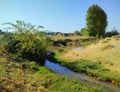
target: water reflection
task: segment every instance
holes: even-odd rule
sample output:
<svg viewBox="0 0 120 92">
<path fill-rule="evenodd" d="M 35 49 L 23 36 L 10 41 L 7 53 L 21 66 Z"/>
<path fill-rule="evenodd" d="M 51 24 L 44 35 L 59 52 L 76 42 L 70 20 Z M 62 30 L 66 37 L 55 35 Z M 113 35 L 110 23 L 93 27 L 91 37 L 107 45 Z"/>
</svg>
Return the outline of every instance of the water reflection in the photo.
<svg viewBox="0 0 120 92">
<path fill-rule="evenodd" d="M 82 47 L 79 47 L 75 48 L 75 50 L 82 50 L 84 48 Z"/>
<path fill-rule="evenodd" d="M 78 73 L 74 72 L 69 69 L 65 67 L 60 65 L 57 63 L 50 62 L 50 61 L 46 59 L 45 62 L 45 66 L 49 68 L 55 72 L 61 75 L 66 76 L 73 79 L 78 80 L 84 83 L 95 85 L 102 87 L 103 87 L 109 90 L 109 92 L 120 92 L 120 87 L 118 87 L 112 84 L 104 82 L 99 81 L 96 79 L 83 74 Z"/>
</svg>

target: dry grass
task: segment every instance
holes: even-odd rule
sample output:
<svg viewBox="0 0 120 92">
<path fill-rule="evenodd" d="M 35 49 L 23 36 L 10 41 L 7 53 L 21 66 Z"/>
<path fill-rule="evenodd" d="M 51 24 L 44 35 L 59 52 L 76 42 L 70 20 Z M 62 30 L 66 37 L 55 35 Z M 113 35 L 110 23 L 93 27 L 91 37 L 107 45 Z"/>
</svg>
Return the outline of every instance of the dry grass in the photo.
<svg viewBox="0 0 120 92">
<path fill-rule="evenodd" d="M 82 39 L 89 38 L 89 37 L 77 36 L 66 36 L 68 37 L 62 36 L 51 36 L 51 38 L 56 40 L 63 39 L 69 39 L 73 40 Z M 91 36 L 91 38 L 92 38 L 92 37 Z"/>
<path fill-rule="evenodd" d="M 28 72 L 29 70 L 24 69 L 24 71 L 21 67 L 21 64 L 17 62 L 6 61 L 8 60 L 4 57 L 0 57 L 0 92 L 49 92 L 48 89 L 44 88 L 44 86 L 40 85 L 40 84 L 36 86 L 35 85 L 36 82 L 37 84 L 39 79 L 37 78 L 33 75 L 33 76 Z M 34 78 L 34 82 L 33 80 Z"/>
<path fill-rule="evenodd" d="M 75 50 L 75 49 L 68 52 L 62 55 L 61 57 L 67 60 L 75 61 L 81 59 L 88 60 L 97 61 L 101 61 L 103 67 L 104 66 L 106 68 L 110 69 L 110 71 L 115 73 L 116 71 L 120 76 L 120 71 L 119 73 L 120 69 L 120 40 L 116 40 L 115 36 L 114 38 L 113 36 L 110 41 L 110 38 L 108 42 L 106 39 L 101 40 L 98 44 L 95 45 L 95 44 L 88 46 L 84 49 L 82 50 Z"/>
<path fill-rule="evenodd" d="M 71 89 L 71 92 L 88 92 L 107 92 L 104 89 L 93 86 L 87 85 L 81 83 L 67 78 L 68 77 L 63 77 L 59 75 L 56 74 L 50 70 L 46 68 L 41 66 L 39 71 L 34 73 L 31 72 L 33 71 L 28 69 L 30 68 L 24 69 L 21 68 L 21 64 L 17 62 L 7 62 L 6 59 L 1 59 L 0 57 L 0 60 L 6 60 L 1 62 L 0 63 L 0 92 L 70 92 Z M 27 65 L 31 63 L 26 63 Z"/>
</svg>

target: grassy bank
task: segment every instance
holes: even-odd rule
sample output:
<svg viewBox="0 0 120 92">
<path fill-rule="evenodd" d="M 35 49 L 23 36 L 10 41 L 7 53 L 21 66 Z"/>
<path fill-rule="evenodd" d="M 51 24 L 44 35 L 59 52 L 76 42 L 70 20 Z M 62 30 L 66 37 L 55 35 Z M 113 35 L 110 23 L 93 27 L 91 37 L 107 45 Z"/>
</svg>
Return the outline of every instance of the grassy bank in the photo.
<svg viewBox="0 0 120 92">
<path fill-rule="evenodd" d="M 105 92 L 104 90 L 99 88 L 87 85 L 85 85 L 76 81 L 69 79 L 65 77 L 63 77 L 59 75 L 44 67 L 37 66 L 35 63 L 36 62 L 24 62 L 24 68 L 21 68 L 22 65 L 20 63 L 14 62 L 5 62 L 7 61 L 3 59 L 5 58 L 0 58 L 0 71 L 1 69 L 0 78 L 0 83 L 1 81 L 0 87 L 0 91 L 3 92 L 3 91 L 6 92 Z"/>
<path fill-rule="evenodd" d="M 66 66 L 72 70 L 79 72 L 82 72 L 91 76 L 93 76 L 100 80 L 104 81 L 111 82 L 116 85 L 120 85 L 120 60 L 119 54 L 120 56 L 120 36 L 115 36 L 110 38 L 106 38 L 102 40 L 101 39 L 99 43 L 90 45 L 86 47 L 82 50 L 77 50 L 73 49 L 66 51 L 65 52 L 66 48 L 64 48 L 61 52 L 58 50 L 55 51 L 53 55 L 52 53 L 48 58 L 52 61 L 55 61 L 60 63 L 62 65 Z"/>
<path fill-rule="evenodd" d="M 95 43 L 97 43 L 97 41 L 95 37 L 90 37 L 76 36 L 49 36 L 51 40 L 53 43 L 53 45 L 58 47 L 59 46 L 75 46 L 73 47 L 84 46 L 89 45 Z"/>
<path fill-rule="evenodd" d="M 34 62 L 31 62 L 27 60 L 23 60 L 22 62 L 18 62 L 14 60 L 12 60 L 12 57 L 8 55 L 4 54 L 3 53 L 1 49 L 0 54 L 1 52 L 0 57 L 0 92 L 107 92 L 104 89 L 88 85 L 86 85 L 82 83 L 72 80 L 66 77 L 64 77 L 55 73 L 49 69 L 43 66 L 40 66 L 33 61 Z"/>
</svg>

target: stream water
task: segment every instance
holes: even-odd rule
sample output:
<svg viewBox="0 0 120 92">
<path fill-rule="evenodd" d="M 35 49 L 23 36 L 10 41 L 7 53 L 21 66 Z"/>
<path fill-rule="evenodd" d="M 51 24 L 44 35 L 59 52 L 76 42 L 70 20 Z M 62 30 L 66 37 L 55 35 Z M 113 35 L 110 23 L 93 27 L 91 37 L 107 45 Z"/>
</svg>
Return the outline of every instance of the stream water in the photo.
<svg viewBox="0 0 120 92">
<path fill-rule="evenodd" d="M 82 46 L 80 47 L 75 48 L 75 50 L 82 50 L 84 48 Z"/>
<path fill-rule="evenodd" d="M 88 84 L 102 87 L 108 90 L 108 92 L 120 92 L 120 87 L 114 85 L 110 83 L 100 81 L 92 77 L 90 77 L 84 74 L 75 72 L 70 70 L 71 69 L 69 69 L 65 67 L 60 65 L 61 64 L 55 63 L 54 63 L 46 59 L 45 64 L 45 66 L 57 73 L 61 75 L 66 76 L 72 79 L 77 80 L 84 83 Z"/>
</svg>

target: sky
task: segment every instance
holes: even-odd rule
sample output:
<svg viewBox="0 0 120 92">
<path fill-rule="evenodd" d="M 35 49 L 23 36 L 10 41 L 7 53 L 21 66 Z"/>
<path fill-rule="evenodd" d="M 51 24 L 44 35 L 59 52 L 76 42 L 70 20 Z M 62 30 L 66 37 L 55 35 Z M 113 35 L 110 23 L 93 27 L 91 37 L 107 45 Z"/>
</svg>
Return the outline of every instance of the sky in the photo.
<svg viewBox="0 0 120 92">
<path fill-rule="evenodd" d="M 51 32 L 65 32 L 63 33 L 74 32 L 75 30 L 79 30 L 82 28 L 86 27 L 86 17 L 88 8 L 92 5 L 95 4 L 99 5 L 106 13 L 107 15 L 108 25 L 106 29 L 107 31 L 111 31 L 114 27 L 115 28 L 120 32 L 120 0 L 0 0 L 0 29 L 2 29 L 6 27 L 5 25 L 1 25 L 6 22 L 10 22 L 15 23 L 17 19 L 18 20 L 23 20 L 27 23 L 31 23 L 32 25 L 36 25 L 36 26 L 40 25 L 44 26 L 44 30 L 47 30 Z"/>
</svg>

